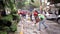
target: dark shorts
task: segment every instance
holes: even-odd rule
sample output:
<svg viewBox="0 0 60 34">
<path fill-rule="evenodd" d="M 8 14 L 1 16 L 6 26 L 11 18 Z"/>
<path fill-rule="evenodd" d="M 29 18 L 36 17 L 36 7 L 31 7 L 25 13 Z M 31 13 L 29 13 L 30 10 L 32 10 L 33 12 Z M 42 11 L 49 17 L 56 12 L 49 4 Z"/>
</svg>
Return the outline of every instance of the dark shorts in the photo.
<svg viewBox="0 0 60 34">
<path fill-rule="evenodd" d="M 22 16 L 27 16 L 24 14 L 22 14 Z"/>
</svg>

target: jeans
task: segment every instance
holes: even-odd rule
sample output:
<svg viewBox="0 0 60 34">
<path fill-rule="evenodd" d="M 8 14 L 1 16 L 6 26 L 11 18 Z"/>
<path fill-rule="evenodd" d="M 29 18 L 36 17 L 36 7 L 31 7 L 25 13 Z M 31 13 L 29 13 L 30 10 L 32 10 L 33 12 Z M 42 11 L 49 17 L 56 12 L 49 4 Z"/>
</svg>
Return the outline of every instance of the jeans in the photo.
<svg viewBox="0 0 60 34">
<path fill-rule="evenodd" d="M 39 29 L 40 31 L 42 26 L 40 25 L 43 25 L 46 29 L 47 27 L 45 23 L 45 20 L 47 19 L 43 19 L 43 20 L 39 22 Z"/>
</svg>

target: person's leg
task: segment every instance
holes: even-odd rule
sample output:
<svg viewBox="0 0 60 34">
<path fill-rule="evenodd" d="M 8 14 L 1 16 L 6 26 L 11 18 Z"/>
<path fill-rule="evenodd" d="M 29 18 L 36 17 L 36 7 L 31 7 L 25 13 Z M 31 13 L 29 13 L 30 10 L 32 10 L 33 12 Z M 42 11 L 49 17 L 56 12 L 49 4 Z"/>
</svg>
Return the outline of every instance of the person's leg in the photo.
<svg viewBox="0 0 60 34">
<path fill-rule="evenodd" d="M 39 31 L 41 31 L 41 27 L 42 21 L 40 21 L 39 24 Z"/>
<path fill-rule="evenodd" d="M 45 20 L 43 20 L 42 23 L 43 24 L 46 29 L 47 27 L 46 23 L 45 25 Z"/>
<path fill-rule="evenodd" d="M 41 32 L 41 25 L 43 24 L 46 29 L 47 27 L 47 25 L 45 23 L 45 19 L 39 22 L 39 29 Z"/>
<path fill-rule="evenodd" d="M 30 18 L 32 22 L 32 15 L 30 15 Z"/>
<path fill-rule="evenodd" d="M 26 18 L 26 13 L 24 16 L 25 20 Z"/>
<path fill-rule="evenodd" d="M 23 14 L 23 18 L 25 19 L 25 14 Z"/>
</svg>

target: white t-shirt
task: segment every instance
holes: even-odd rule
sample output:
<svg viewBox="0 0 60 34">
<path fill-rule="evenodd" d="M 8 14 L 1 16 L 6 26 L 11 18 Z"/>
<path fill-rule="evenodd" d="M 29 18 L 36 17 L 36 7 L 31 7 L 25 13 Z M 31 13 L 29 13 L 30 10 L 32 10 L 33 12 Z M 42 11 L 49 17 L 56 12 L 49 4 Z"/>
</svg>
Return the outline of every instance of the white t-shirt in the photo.
<svg viewBox="0 0 60 34">
<path fill-rule="evenodd" d="M 32 15 L 32 20 L 35 20 L 35 18 L 33 14 Z"/>
</svg>

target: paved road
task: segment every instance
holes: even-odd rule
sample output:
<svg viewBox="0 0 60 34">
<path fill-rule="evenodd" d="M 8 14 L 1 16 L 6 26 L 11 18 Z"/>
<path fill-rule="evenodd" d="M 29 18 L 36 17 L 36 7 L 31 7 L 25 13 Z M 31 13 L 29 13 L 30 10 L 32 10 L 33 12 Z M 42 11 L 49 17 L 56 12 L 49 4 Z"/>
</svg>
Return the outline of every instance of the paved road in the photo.
<svg viewBox="0 0 60 34">
<path fill-rule="evenodd" d="M 48 26 L 49 28 L 45 31 L 49 34 L 60 34 L 60 24 L 56 23 L 58 22 L 52 21 L 47 20 L 46 23 Z"/>
<path fill-rule="evenodd" d="M 50 21 L 50 20 L 46 20 L 46 23 L 48 27 L 47 29 L 44 29 L 44 26 L 42 25 L 42 31 L 40 31 L 38 30 L 38 24 L 40 24 L 38 23 L 38 24 L 36 24 L 36 26 L 32 24 L 34 22 L 32 22 L 23 18 L 23 20 L 19 22 L 17 27 L 17 32 L 20 32 L 21 31 L 21 26 L 23 24 L 23 32 L 24 34 L 60 34 L 60 25 L 53 21 Z M 24 20 L 24 21 L 23 21 Z"/>
</svg>

